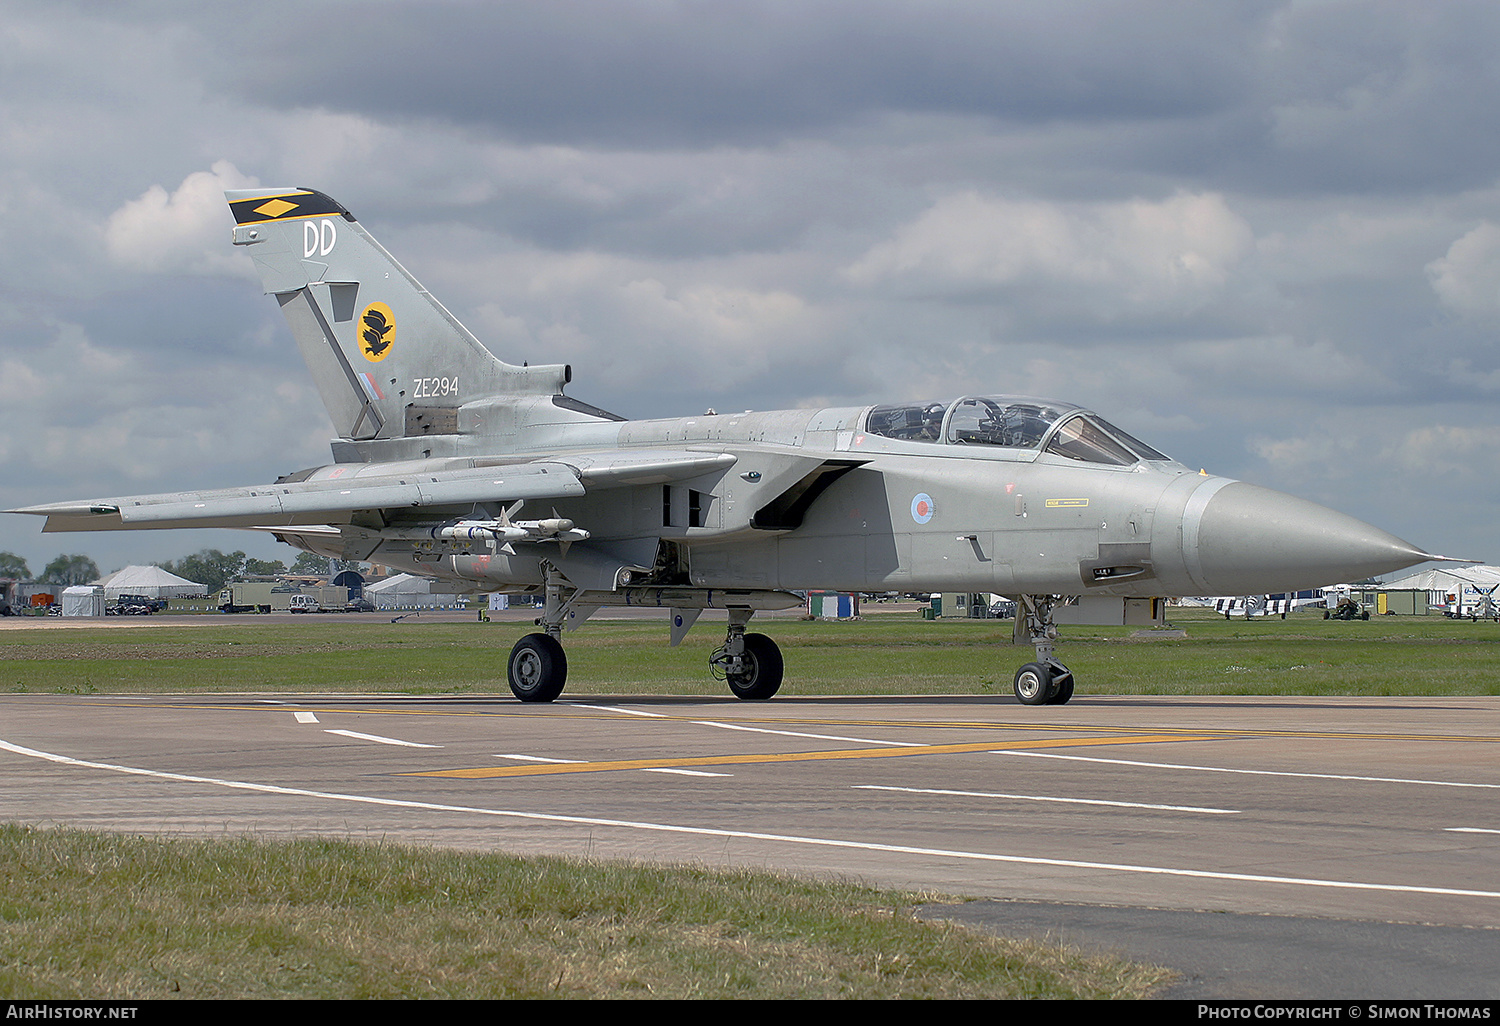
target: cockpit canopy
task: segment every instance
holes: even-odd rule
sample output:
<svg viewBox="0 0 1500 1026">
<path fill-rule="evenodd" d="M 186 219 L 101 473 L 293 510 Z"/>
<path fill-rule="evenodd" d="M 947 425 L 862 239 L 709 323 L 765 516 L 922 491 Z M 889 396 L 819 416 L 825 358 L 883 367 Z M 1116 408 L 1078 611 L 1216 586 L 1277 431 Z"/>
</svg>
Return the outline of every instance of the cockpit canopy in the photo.
<svg viewBox="0 0 1500 1026">
<path fill-rule="evenodd" d="M 1069 403 L 1019 396 L 965 396 L 950 403 L 928 402 L 876 406 L 868 412 L 865 433 L 901 440 L 951 444 L 982 445 L 1044 452 L 1084 462 L 1128 466 L 1140 461 L 1170 461 L 1170 458 L 1094 414 Z"/>
</svg>

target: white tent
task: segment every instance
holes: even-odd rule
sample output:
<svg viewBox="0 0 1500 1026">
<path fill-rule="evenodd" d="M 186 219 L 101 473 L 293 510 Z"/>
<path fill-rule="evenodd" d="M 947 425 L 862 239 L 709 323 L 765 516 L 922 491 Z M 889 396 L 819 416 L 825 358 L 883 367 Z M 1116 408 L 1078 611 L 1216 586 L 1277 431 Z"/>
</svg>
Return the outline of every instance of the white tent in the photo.
<svg viewBox="0 0 1500 1026">
<path fill-rule="evenodd" d="M 123 594 L 143 595 L 153 598 L 173 598 L 202 597 L 207 594 L 207 586 L 176 576 L 156 566 L 128 566 L 102 579 L 96 583 L 103 586 L 106 599 L 113 601 Z"/>
<path fill-rule="evenodd" d="M 67 617 L 95 617 L 105 615 L 105 602 L 102 590 L 96 586 L 79 585 L 66 588 L 62 594 L 62 616 Z"/>
<path fill-rule="evenodd" d="M 461 600 L 454 590 L 453 585 L 414 575 L 402 573 L 382 579 L 373 579 L 366 582 L 363 589 L 363 596 L 381 610 L 455 608 L 461 604 Z"/>
</svg>

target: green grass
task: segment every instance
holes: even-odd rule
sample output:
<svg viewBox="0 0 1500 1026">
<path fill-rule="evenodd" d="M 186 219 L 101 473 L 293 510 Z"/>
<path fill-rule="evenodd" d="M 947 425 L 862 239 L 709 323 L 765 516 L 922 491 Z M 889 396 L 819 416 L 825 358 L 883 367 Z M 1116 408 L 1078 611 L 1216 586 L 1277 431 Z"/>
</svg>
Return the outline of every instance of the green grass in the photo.
<svg viewBox="0 0 1500 1026">
<path fill-rule="evenodd" d="M 1168 980 L 1169 972 L 1048 944 L 991 939 L 961 928 L 918 921 L 912 911 L 920 896 L 767 874 L 440 851 L 319 839 L 276 843 L 242 838 L 193 841 L 0 826 L 0 993 L 9 999 L 298 998 L 1103 998 L 1144 996 Z"/>
<path fill-rule="evenodd" d="M 509 647 L 532 627 L 518 622 L 359 622 L 327 617 L 308 624 L 258 624 L 248 617 L 219 625 L 175 626 L 166 618 L 135 628 L 0 631 L 0 692 L 336 691 L 411 694 L 505 694 L 504 666 Z M 1136 641 L 1130 628 L 1063 627 L 1058 649 L 1085 694 L 1500 695 L 1500 625 L 1426 617 L 1380 617 L 1367 621 L 1324 621 L 1318 612 L 1280 618 L 1228 621 L 1205 610 L 1174 610 L 1173 622 L 1188 631 L 1185 640 Z M 920 620 L 913 614 L 877 614 L 851 622 L 767 620 L 753 626 L 775 637 L 787 660 L 786 695 L 1008 694 L 1014 668 L 1031 658 L 1030 646 L 1012 646 L 1009 621 Z M 668 647 L 665 622 L 592 621 L 564 639 L 570 665 L 568 694 L 727 694 L 708 674 L 706 656 L 722 640 L 722 626 L 702 623 L 677 650 Z"/>
</svg>

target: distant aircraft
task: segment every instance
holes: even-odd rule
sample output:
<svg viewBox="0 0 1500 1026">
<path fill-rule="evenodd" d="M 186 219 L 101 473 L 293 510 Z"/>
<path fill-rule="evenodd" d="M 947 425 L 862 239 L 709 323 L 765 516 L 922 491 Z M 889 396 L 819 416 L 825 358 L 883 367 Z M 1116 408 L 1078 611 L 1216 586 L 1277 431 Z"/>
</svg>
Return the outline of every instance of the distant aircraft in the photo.
<svg viewBox="0 0 1500 1026">
<path fill-rule="evenodd" d="M 1469 618 L 1476 621 L 1481 618 L 1500 620 L 1500 603 L 1495 598 L 1495 592 L 1500 585 L 1492 585 L 1487 588 L 1477 584 L 1461 584 L 1456 591 L 1447 594 L 1445 604 L 1441 607 L 1445 616 L 1455 619 Z"/>
<path fill-rule="evenodd" d="M 1224 596 L 1208 598 L 1185 598 L 1179 603 L 1184 606 L 1207 606 L 1224 615 L 1226 620 L 1240 614 L 1247 618 L 1262 616 L 1277 616 L 1284 619 L 1289 612 L 1311 607 L 1324 608 L 1328 603 L 1327 595 L 1338 591 L 1336 587 L 1313 589 L 1268 595 Z M 1342 586 L 1347 594 L 1348 586 Z"/>
<path fill-rule="evenodd" d="M 1005 395 L 966 395 L 954 400 L 628 421 L 564 394 L 573 372 L 569 365 L 510 365 L 493 356 L 332 198 L 308 188 L 226 192 L 236 224 L 232 241 L 249 255 L 284 313 L 337 430 L 331 465 L 291 473 L 274 484 L 58 503 L 10 511 L 46 516 L 45 531 L 226 527 L 272 530 L 280 540 L 317 554 L 379 563 L 488 590 L 544 595 L 538 631 L 517 641 L 507 663 L 508 686 L 521 701 L 553 701 L 563 689 L 568 669 L 561 634 L 604 605 L 669 609 L 675 646 L 706 607 L 728 611 L 727 637 L 709 664 L 740 699 L 769 699 L 783 683 L 783 657 L 773 640 L 746 630 L 755 612 L 799 606 L 798 590 L 1000 593 L 1019 597 L 1017 635 L 1033 643 L 1036 656 L 1014 674 L 1014 694 L 1024 704 L 1065 703 L 1074 694 L 1073 674 L 1054 656 L 1055 610 L 1066 602 L 1265 593 L 1358 579 L 1439 558 L 1349 516 L 1256 485 L 1195 473 L 1086 409 L 1054 400 Z"/>
</svg>

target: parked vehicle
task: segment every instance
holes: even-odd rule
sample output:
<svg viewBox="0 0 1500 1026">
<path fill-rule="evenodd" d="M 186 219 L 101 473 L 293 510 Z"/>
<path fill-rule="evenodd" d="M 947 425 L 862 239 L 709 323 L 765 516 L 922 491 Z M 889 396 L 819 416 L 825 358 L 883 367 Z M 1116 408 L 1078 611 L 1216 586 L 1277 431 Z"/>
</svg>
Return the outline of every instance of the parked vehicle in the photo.
<svg viewBox="0 0 1500 1026">
<path fill-rule="evenodd" d="M 286 611 L 289 607 L 289 600 L 296 592 L 295 587 L 267 582 L 237 582 L 226 586 L 218 595 L 218 608 L 225 613 L 229 613 Z"/>
<path fill-rule="evenodd" d="M 1356 620 L 1354 619 L 1369 620 L 1370 612 L 1362 607 L 1358 601 L 1346 597 L 1340 601 L 1334 610 L 1324 612 L 1324 619 Z"/>
<path fill-rule="evenodd" d="M 114 603 L 106 608 L 106 615 L 149 615 L 166 608 L 167 604 L 165 600 L 138 594 L 123 594 L 118 596 Z"/>
</svg>

